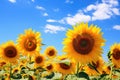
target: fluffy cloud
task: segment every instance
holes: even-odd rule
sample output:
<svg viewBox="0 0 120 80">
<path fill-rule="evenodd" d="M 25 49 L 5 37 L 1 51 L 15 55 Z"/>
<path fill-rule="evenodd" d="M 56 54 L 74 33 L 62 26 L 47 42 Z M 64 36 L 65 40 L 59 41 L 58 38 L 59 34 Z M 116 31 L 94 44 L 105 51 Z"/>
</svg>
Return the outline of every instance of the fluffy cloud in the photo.
<svg viewBox="0 0 120 80">
<path fill-rule="evenodd" d="M 53 22 L 51 23 L 56 22 L 63 24 L 65 24 L 65 20 L 64 19 L 58 20 L 53 19 L 49 19 L 45 21 L 48 22 Z"/>
<path fill-rule="evenodd" d="M 48 13 L 47 13 L 45 8 L 41 6 L 38 6 L 38 4 L 35 8 L 41 11 L 42 16 L 48 16 Z"/>
<path fill-rule="evenodd" d="M 69 16 L 63 19 L 68 23 L 66 24 L 75 25 L 76 23 L 83 22 L 89 22 L 91 19 L 92 18 L 88 15 L 83 14 L 82 12 L 79 12 L 73 16 Z"/>
<path fill-rule="evenodd" d="M 51 19 L 49 19 L 45 21 L 49 22 L 57 22 L 57 20 Z"/>
<path fill-rule="evenodd" d="M 38 6 L 37 4 L 36 9 L 44 11 L 46 9 L 44 7 L 40 6 Z"/>
<path fill-rule="evenodd" d="M 59 31 L 65 31 L 65 28 L 60 26 L 50 25 L 51 24 L 46 24 L 44 32 L 47 33 L 57 33 Z"/>
<path fill-rule="evenodd" d="M 120 25 L 116 25 L 112 27 L 114 28 L 112 29 L 119 30 L 120 30 Z"/>
<path fill-rule="evenodd" d="M 67 24 L 71 25 L 75 25 L 76 23 L 83 22 L 89 22 L 91 19 L 92 18 L 88 15 L 83 14 L 82 12 L 79 12 L 77 13 L 73 16 L 69 16 L 65 17 L 60 20 L 48 19 L 47 22 L 57 22 L 63 24 L 67 23 Z"/>
<path fill-rule="evenodd" d="M 12 3 L 16 3 L 16 0 L 7 0 Z"/>
<path fill-rule="evenodd" d="M 102 2 L 100 3 L 92 4 L 88 5 L 85 9 L 79 10 L 76 14 L 72 15 L 68 14 L 67 16 L 62 18 L 63 19 L 57 20 L 55 20 L 53 19 L 49 21 L 49 20 L 46 22 L 56 22 L 64 24 L 75 25 L 77 23 L 82 22 L 86 22 L 98 20 L 102 20 L 109 19 L 113 16 L 118 15 L 120 15 L 120 9 L 118 7 L 118 1 L 116 0 L 102 0 Z M 66 0 L 66 2 L 68 2 L 71 0 Z"/>
<path fill-rule="evenodd" d="M 92 16 L 91 16 L 93 21 L 96 20 L 102 20 L 111 18 L 113 15 L 120 15 L 120 12 L 118 8 L 117 9 L 118 3 L 118 1 L 116 0 L 102 0 L 102 3 L 97 4 L 99 3 L 96 4 L 92 4 L 88 6 L 87 7 L 84 11 L 84 12 L 88 13 L 86 12 L 92 11 L 91 15 L 92 14 Z"/>
<path fill-rule="evenodd" d="M 48 16 L 48 13 L 45 12 L 43 15 L 44 16 Z"/>
</svg>

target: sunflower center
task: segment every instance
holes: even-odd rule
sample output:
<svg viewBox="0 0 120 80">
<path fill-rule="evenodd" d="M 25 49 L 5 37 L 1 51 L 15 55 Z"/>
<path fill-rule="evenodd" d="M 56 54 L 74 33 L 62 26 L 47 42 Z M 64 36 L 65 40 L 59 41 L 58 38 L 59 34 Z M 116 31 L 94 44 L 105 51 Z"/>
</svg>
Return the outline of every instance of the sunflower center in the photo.
<svg viewBox="0 0 120 80">
<path fill-rule="evenodd" d="M 17 52 L 16 48 L 12 46 L 9 46 L 5 48 L 4 51 L 6 57 L 12 58 L 16 57 L 17 53 Z"/>
<path fill-rule="evenodd" d="M 62 69 L 67 69 L 65 70 L 70 69 L 70 66 L 64 63 L 59 63 L 59 64 Z"/>
<path fill-rule="evenodd" d="M 44 59 L 40 56 L 38 56 L 37 58 L 36 56 L 35 62 L 37 63 L 41 63 L 43 60 Z"/>
<path fill-rule="evenodd" d="M 37 47 L 35 38 L 33 37 L 29 37 L 31 38 L 28 38 L 25 42 L 24 46 L 27 51 L 34 51 L 36 48 Z"/>
<path fill-rule="evenodd" d="M 15 68 L 14 73 L 16 73 L 20 70 L 16 69 Z"/>
<path fill-rule="evenodd" d="M 86 33 L 81 34 L 83 35 L 77 35 L 76 38 L 74 38 L 72 43 L 73 47 L 75 50 L 76 51 L 81 54 L 86 55 L 84 54 L 89 54 L 92 50 L 94 45 L 94 41 L 95 42 L 92 36 Z"/>
<path fill-rule="evenodd" d="M 111 67 L 109 66 L 106 68 L 109 70 L 111 70 Z"/>
<path fill-rule="evenodd" d="M 48 54 L 49 56 L 53 56 L 55 52 L 54 50 L 50 50 Z"/>
<path fill-rule="evenodd" d="M 113 50 L 113 55 L 114 59 L 119 60 L 120 58 L 120 50 L 116 49 Z"/>
<path fill-rule="evenodd" d="M 50 65 L 46 67 L 49 71 L 50 70 L 54 67 L 51 65 Z"/>
</svg>

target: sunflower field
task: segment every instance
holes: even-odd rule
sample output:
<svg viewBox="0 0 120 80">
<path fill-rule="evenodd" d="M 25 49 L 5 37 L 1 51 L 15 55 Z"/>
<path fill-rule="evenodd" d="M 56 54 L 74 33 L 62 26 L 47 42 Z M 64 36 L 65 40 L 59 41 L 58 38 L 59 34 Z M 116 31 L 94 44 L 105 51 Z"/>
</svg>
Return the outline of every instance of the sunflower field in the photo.
<svg viewBox="0 0 120 80">
<path fill-rule="evenodd" d="M 54 46 L 47 46 L 47 47 L 44 51 L 44 53 L 40 53 L 40 51 L 45 44 L 42 43 L 41 33 L 30 29 L 25 30 L 24 33 L 19 34 L 18 38 L 17 38 L 16 42 L 15 42 L 11 40 L 1 44 L 0 47 L 0 80 L 120 80 L 120 43 L 116 43 L 112 45 L 111 46 L 106 56 L 108 56 L 108 62 L 105 62 L 103 58 L 102 59 L 103 50 L 102 46 L 103 47 L 106 41 L 103 37 L 103 32 L 101 32 L 101 28 L 97 26 L 92 24 L 88 26 L 88 23 L 80 23 L 73 26 L 72 29 L 68 29 L 66 33 L 66 38 L 64 38 L 63 43 L 63 47 L 62 51 L 65 53 L 61 55 L 58 55 L 58 52 Z"/>
</svg>

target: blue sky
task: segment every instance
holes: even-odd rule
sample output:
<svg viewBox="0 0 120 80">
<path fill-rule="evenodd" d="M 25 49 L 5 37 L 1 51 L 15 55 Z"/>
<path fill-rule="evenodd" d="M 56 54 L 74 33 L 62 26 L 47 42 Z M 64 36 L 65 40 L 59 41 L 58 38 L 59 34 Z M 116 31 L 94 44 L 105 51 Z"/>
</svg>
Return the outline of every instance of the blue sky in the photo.
<svg viewBox="0 0 120 80">
<path fill-rule="evenodd" d="M 68 28 L 72 28 L 72 25 L 75 25 L 76 23 L 83 22 L 87 22 L 90 24 L 94 24 L 102 28 L 103 36 L 106 40 L 105 46 L 102 48 L 104 48 L 104 52 L 103 56 L 106 61 L 107 61 L 107 56 L 106 56 L 110 46 L 114 43 L 116 42 L 119 43 L 120 41 L 120 37 L 119 39 L 120 33 L 120 6 L 119 4 L 120 0 L 0 0 L 0 35 L 1 39 L 0 40 L 0 44 L 9 40 L 13 40 L 16 41 L 16 38 L 17 40 L 19 34 L 24 32 L 25 29 L 31 28 L 34 30 L 41 32 L 42 42 L 43 43 L 47 45 L 43 46 L 42 47 L 41 53 L 43 53 L 43 52 L 47 46 L 55 46 L 58 51 L 59 55 L 60 54 L 64 53 L 62 51 L 63 46 L 62 44 L 64 37 L 65 39 L 65 34 Z"/>
</svg>

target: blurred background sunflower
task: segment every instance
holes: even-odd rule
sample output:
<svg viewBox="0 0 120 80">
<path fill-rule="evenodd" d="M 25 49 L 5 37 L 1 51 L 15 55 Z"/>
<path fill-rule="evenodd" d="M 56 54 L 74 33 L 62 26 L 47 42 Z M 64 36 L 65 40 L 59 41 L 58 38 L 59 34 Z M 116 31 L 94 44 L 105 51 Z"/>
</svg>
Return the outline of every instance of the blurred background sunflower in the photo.
<svg viewBox="0 0 120 80">
<path fill-rule="evenodd" d="M 2 58 L 3 59 L 7 62 L 14 63 L 16 63 L 19 58 L 19 53 L 20 55 L 18 48 L 14 43 L 13 41 L 9 41 L 5 43 L 3 43 L 0 47 L 0 54 Z"/>
<path fill-rule="evenodd" d="M 110 57 L 112 60 L 113 65 L 117 67 L 118 68 L 120 68 L 120 63 L 119 65 L 120 61 L 120 43 L 116 44 L 118 43 L 113 44 L 110 48 L 110 51 L 111 57 Z"/>
<path fill-rule="evenodd" d="M 68 74 L 72 74 L 75 73 L 76 65 L 74 61 L 73 60 L 69 60 L 69 62 L 67 56 L 65 57 L 66 56 L 62 56 L 57 59 L 61 60 L 55 64 L 55 71 L 58 72 L 62 73 L 64 75 Z"/>
<path fill-rule="evenodd" d="M 45 63 L 45 56 L 41 54 L 37 54 L 34 58 L 34 66 L 35 68 L 39 67 L 43 67 Z"/>
<path fill-rule="evenodd" d="M 57 56 L 57 51 L 54 46 L 48 46 L 44 52 L 45 56 L 47 56 L 49 58 L 53 58 Z"/>
<path fill-rule="evenodd" d="M 26 29 L 24 34 L 20 34 L 17 40 L 19 48 L 23 55 L 30 56 L 28 55 L 32 56 L 36 54 L 36 52 L 39 52 L 41 48 L 41 44 L 42 38 L 41 40 L 40 35 L 41 37 L 40 32 L 36 32 L 31 29 L 28 29 L 27 31 Z"/>
</svg>

